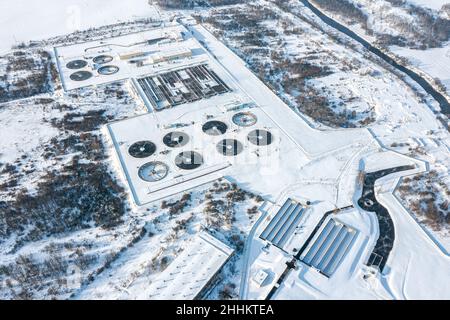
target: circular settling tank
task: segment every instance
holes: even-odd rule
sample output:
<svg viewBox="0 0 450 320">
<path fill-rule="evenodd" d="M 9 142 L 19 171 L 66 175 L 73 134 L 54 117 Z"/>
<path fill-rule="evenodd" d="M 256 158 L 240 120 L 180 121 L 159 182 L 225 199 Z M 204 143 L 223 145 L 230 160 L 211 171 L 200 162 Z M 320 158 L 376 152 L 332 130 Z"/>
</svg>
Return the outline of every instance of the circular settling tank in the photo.
<svg viewBox="0 0 450 320">
<path fill-rule="evenodd" d="M 91 72 L 87 71 L 79 71 L 70 75 L 70 79 L 74 81 L 84 81 L 89 79 L 93 76 Z"/>
<path fill-rule="evenodd" d="M 75 61 L 71 61 L 65 66 L 69 69 L 81 69 L 87 66 L 88 63 L 84 60 L 73 60 Z"/>
<path fill-rule="evenodd" d="M 167 146 L 172 148 L 176 148 L 181 147 L 185 145 L 189 142 L 189 136 L 186 134 L 182 132 L 170 132 L 163 137 L 163 143 Z"/>
<path fill-rule="evenodd" d="M 137 158 L 145 158 L 150 156 L 154 154 L 156 150 L 156 145 L 150 141 L 140 141 L 131 145 L 128 151 L 131 156 Z"/>
<path fill-rule="evenodd" d="M 269 145 L 273 142 L 273 138 L 272 134 L 268 131 L 266 130 L 259 129 L 251 131 L 248 135 L 248 140 L 253 144 L 259 146 L 264 146 Z"/>
<path fill-rule="evenodd" d="M 239 126 L 244 127 L 249 127 L 255 125 L 257 122 L 257 116 L 250 112 L 240 112 L 236 114 L 235 114 L 232 119 L 233 123 Z"/>
<path fill-rule="evenodd" d="M 104 66 L 99 68 L 97 71 L 99 74 L 104 75 L 111 75 L 117 73 L 119 71 L 119 67 L 111 65 L 107 65 L 109 66 Z"/>
<path fill-rule="evenodd" d="M 141 179 L 148 182 L 155 182 L 159 181 L 163 179 L 168 175 L 169 169 L 167 165 L 165 163 L 157 161 L 153 161 L 155 162 L 149 162 L 145 164 L 139 168 L 139 173 L 138 173 Z"/>
<path fill-rule="evenodd" d="M 175 159 L 175 163 L 178 168 L 185 170 L 191 170 L 199 168 L 203 163 L 203 159 L 202 155 L 194 151 L 187 151 L 179 154 Z"/>
<path fill-rule="evenodd" d="M 96 64 L 103 64 L 111 62 L 113 59 L 113 57 L 108 55 L 99 55 L 93 59 L 93 62 Z"/>
<path fill-rule="evenodd" d="M 208 121 L 210 122 L 206 122 L 202 127 L 203 132 L 207 134 L 212 136 L 216 136 L 220 135 L 225 134 L 228 128 L 228 126 L 224 123 L 220 121 Z"/>
<path fill-rule="evenodd" d="M 233 139 L 224 139 L 218 143 L 216 147 L 219 153 L 220 153 L 226 156 L 235 156 L 241 153 L 243 149 L 243 147 L 242 143 L 237 140 Z"/>
</svg>

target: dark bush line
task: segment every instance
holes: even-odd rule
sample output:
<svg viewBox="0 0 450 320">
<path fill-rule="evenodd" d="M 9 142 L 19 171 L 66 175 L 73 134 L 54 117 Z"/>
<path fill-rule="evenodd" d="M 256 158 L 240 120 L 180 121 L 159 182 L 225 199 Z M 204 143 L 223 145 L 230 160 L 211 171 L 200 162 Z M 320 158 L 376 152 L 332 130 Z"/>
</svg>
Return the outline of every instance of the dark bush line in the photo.
<svg viewBox="0 0 450 320">
<path fill-rule="evenodd" d="M 341 14 L 345 18 L 354 23 L 356 22 L 362 25 L 366 30 L 368 29 L 367 24 L 368 19 L 361 9 L 351 2 L 347 0 L 311 0 L 320 7 L 327 11 L 335 12 Z"/>
<path fill-rule="evenodd" d="M 96 130 L 103 124 L 107 122 L 108 119 L 105 114 L 106 110 L 91 110 L 86 113 L 77 113 L 79 112 L 72 113 L 68 113 L 64 115 L 63 119 L 52 119 L 51 123 L 55 127 L 62 130 L 68 130 L 78 132 L 86 132 Z"/>
<path fill-rule="evenodd" d="M 183 212 L 188 206 L 191 200 L 191 194 L 189 193 L 185 193 L 181 198 L 181 199 L 174 202 L 169 203 L 165 200 L 162 201 L 161 205 L 161 209 L 169 209 L 169 213 L 172 217 L 173 216 L 177 215 Z"/>
<path fill-rule="evenodd" d="M 212 6 L 217 6 L 230 5 L 247 2 L 245 0 L 157 0 L 158 5 L 164 8 L 173 9 L 191 9 L 197 6 L 201 6 L 205 7 Z"/>
</svg>

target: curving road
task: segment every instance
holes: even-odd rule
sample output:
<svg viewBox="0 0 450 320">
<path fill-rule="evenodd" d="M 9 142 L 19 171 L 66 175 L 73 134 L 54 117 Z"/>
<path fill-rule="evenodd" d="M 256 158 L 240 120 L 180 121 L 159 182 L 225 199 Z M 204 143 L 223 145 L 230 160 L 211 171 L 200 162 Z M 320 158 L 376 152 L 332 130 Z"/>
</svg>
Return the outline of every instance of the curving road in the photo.
<svg viewBox="0 0 450 320">
<path fill-rule="evenodd" d="M 358 42 L 368 50 L 379 57 L 398 70 L 407 75 L 417 83 L 439 103 L 442 113 L 450 117 L 450 104 L 446 97 L 435 89 L 428 81 L 417 73 L 406 67 L 400 64 L 393 59 L 378 48 L 374 46 L 351 30 L 328 16 L 315 6 L 309 0 L 299 0 L 302 4 L 308 8 L 325 23 L 335 29 L 341 32 Z"/>
</svg>

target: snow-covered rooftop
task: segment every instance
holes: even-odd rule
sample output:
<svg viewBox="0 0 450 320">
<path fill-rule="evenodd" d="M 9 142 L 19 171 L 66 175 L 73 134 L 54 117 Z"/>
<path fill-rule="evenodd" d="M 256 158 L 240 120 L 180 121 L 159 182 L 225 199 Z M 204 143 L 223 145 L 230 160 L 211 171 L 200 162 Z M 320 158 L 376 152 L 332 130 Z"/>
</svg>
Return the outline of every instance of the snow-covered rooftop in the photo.
<svg viewBox="0 0 450 320">
<path fill-rule="evenodd" d="M 228 259 L 233 252 L 233 250 L 206 232 L 202 232 L 195 237 L 193 241 L 187 242 L 184 246 L 184 250 L 168 267 L 162 274 L 149 285 L 147 298 L 161 300 L 191 300 L 195 298 L 214 276 Z"/>
</svg>

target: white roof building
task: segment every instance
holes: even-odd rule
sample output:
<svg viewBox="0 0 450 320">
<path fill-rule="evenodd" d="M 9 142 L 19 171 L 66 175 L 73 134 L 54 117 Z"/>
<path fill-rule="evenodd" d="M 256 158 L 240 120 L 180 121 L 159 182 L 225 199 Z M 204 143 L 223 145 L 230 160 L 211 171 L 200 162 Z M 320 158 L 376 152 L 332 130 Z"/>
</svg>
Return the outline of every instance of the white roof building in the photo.
<svg viewBox="0 0 450 320">
<path fill-rule="evenodd" d="M 147 59 L 148 63 L 153 64 L 179 59 L 192 57 L 192 51 L 188 48 L 180 47 L 182 48 L 173 48 L 169 50 L 162 51 L 153 54 Z"/>
<path fill-rule="evenodd" d="M 261 287 L 263 286 L 266 279 L 268 278 L 269 274 L 265 271 L 261 269 L 255 274 L 254 273 L 253 280 L 259 287 Z"/>
<path fill-rule="evenodd" d="M 233 253 L 233 249 L 224 244 L 206 232 L 202 232 L 191 242 L 187 244 L 185 249 L 149 287 L 147 291 L 151 293 L 147 298 L 157 300 L 192 300 L 196 298 L 205 286 L 206 287 Z"/>
</svg>

